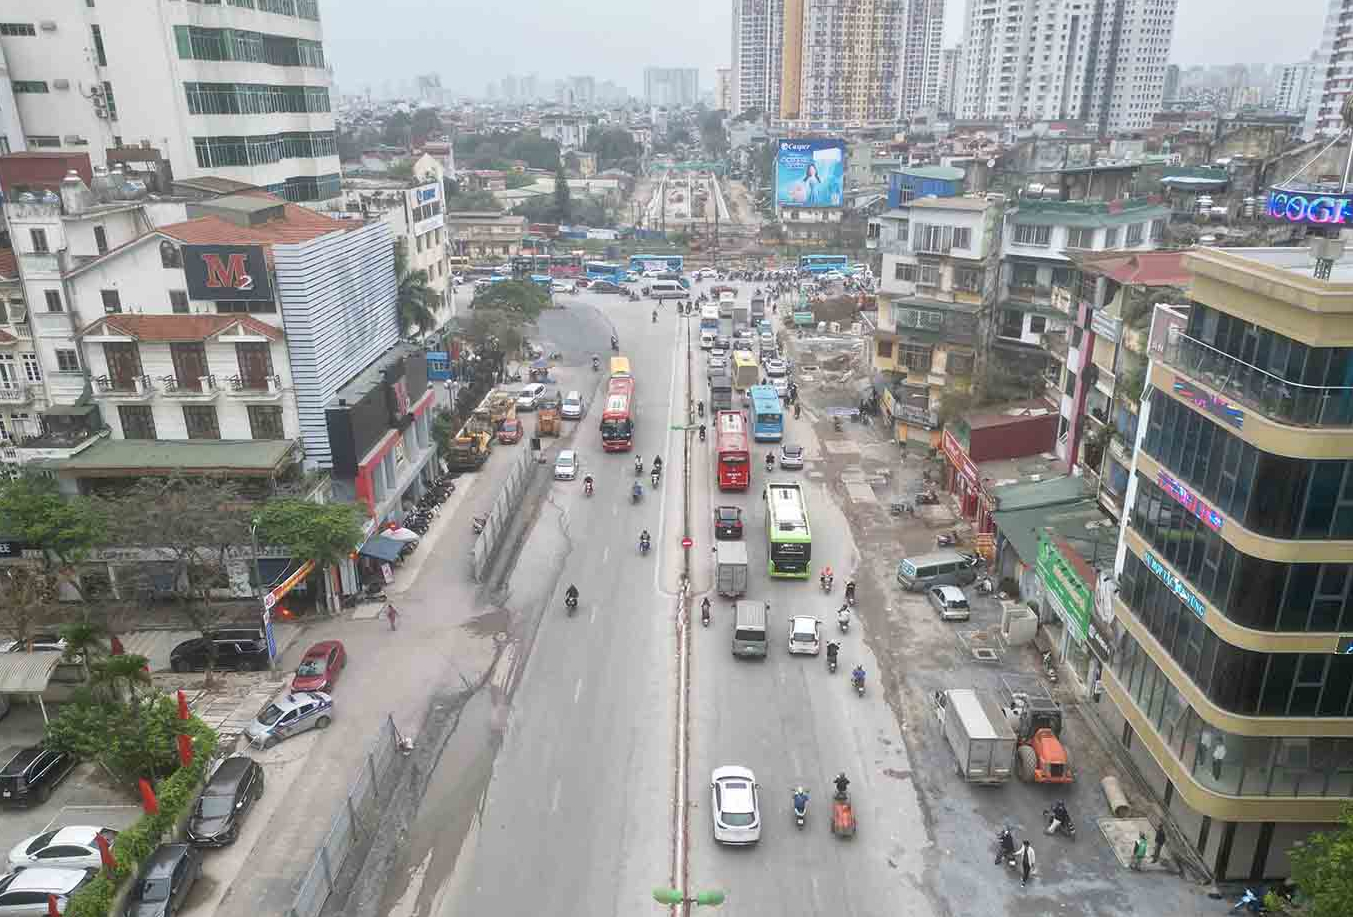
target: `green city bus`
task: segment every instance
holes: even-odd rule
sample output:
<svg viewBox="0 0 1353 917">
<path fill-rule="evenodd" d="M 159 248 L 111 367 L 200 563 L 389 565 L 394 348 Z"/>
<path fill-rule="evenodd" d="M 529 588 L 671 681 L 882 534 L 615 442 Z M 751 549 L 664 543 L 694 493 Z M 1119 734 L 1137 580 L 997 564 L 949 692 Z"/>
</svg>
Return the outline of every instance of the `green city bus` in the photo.
<svg viewBox="0 0 1353 917">
<path fill-rule="evenodd" d="M 770 483 L 766 486 L 768 549 L 769 558 L 768 572 L 771 577 L 809 579 L 811 564 L 811 537 L 805 497 L 801 484 L 790 482 Z"/>
</svg>

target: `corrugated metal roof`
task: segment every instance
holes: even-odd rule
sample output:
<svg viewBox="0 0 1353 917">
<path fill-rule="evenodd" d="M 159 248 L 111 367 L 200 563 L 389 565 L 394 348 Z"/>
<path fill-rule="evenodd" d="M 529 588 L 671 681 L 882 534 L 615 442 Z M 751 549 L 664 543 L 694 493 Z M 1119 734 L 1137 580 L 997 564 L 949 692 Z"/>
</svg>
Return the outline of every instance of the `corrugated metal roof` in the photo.
<svg viewBox="0 0 1353 917">
<path fill-rule="evenodd" d="M 296 447 L 293 440 L 116 440 L 109 439 L 90 447 L 66 460 L 61 467 L 61 472 L 85 475 L 101 472 L 116 474 L 135 473 L 142 469 L 168 470 L 180 469 L 186 472 L 246 473 L 267 474 L 281 467 Z"/>
<path fill-rule="evenodd" d="M 1082 501 L 1094 496 L 1085 478 L 1069 475 L 1063 475 L 1050 479 L 1009 484 L 992 488 L 990 492 L 992 497 L 996 498 L 1001 511 L 1014 511 Z"/>
<path fill-rule="evenodd" d="M 1050 506 L 1041 506 L 1012 511 L 1004 510 L 995 512 L 992 517 L 1000 534 L 1008 540 L 1019 557 L 1025 564 L 1033 565 L 1037 558 L 1039 529 L 1048 528 L 1067 539 L 1075 552 L 1085 556 L 1094 553 L 1088 543 L 1098 541 L 1105 545 L 1099 553 L 1101 563 L 1112 564 L 1117 540 L 1117 526 L 1086 529 L 1086 523 L 1104 521 L 1108 517 L 1095 499 L 1087 499 L 1075 503 Z"/>
<path fill-rule="evenodd" d="M 39 694 L 45 690 L 57 665 L 61 662 L 62 654 L 57 652 L 41 651 L 37 652 L 21 652 L 0 654 L 0 694 Z"/>
</svg>

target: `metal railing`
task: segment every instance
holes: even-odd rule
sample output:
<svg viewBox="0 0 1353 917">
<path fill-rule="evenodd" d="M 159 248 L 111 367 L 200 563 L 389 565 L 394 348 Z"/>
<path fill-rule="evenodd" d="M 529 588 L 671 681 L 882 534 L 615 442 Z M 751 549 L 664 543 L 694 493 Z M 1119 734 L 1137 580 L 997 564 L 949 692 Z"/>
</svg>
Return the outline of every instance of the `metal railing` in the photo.
<svg viewBox="0 0 1353 917">
<path fill-rule="evenodd" d="M 1164 362 L 1207 384 L 1221 394 L 1276 422 L 1297 426 L 1353 426 L 1353 387 L 1315 386 L 1288 381 L 1236 358 L 1183 333 L 1170 334 L 1164 349 Z"/>
<path fill-rule="evenodd" d="M 330 828 L 296 889 L 296 894 L 285 917 L 318 917 L 335 885 L 349 853 L 374 835 L 384 807 L 389 803 L 396 782 L 386 779 L 389 772 L 400 758 L 399 749 L 400 736 L 391 717 L 386 716 L 343 803 L 333 818 Z"/>
</svg>

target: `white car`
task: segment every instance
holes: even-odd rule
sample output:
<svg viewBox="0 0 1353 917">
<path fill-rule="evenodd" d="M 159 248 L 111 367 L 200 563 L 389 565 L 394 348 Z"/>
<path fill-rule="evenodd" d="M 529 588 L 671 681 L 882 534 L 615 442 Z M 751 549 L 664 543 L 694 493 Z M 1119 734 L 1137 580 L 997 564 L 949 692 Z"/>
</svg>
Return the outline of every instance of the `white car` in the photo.
<svg viewBox="0 0 1353 917">
<path fill-rule="evenodd" d="M 783 359 L 775 358 L 766 360 L 764 368 L 767 375 L 771 377 L 782 376 L 787 373 L 787 364 Z"/>
<path fill-rule="evenodd" d="M 551 282 L 551 293 L 577 294 L 577 289 L 576 282 L 569 280 L 564 280 L 556 279 Z"/>
<path fill-rule="evenodd" d="M 945 585 L 933 587 L 927 593 L 930 602 L 943 620 L 970 620 L 970 608 L 965 595 L 959 587 Z"/>
<path fill-rule="evenodd" d="M 818 655 L 820 647 L 820 620 L 811 616 L 796 616 L 790 619 L 789 650 L 790 654 L 799 654 Z"/>
<path fill-rule="evenodd" d="M 56 867 L 73 869 L 100 868 L 102 862 L 96 838 L 101 836 L 111 845 L 119 832 L 111 828 L 91 826 L 69 826 L 26 838 L 10 850 L 8 860 L 9 866 L 13 871 L 33 867 Z"/>
<path fill-rule="evenodd" d="M 703 268 L 695 271 L 693 275 L 694 277 L 702 279 L 714 279 L 718 277 L 718 272 L 711 268 Z"/>
<path fill-rule="evenodd" d="M 578 466 L 576 454 L 573 450 L 562 450 L 556 458 L 553 474 L 555 480 L 575 480 Z"/>
<path fill-rule="evenodd" d="M 58 912 L 65 913 L 69 898 L 75 891 L 91 880 L 97 873 L 91 870 L 63 868 L 30 868 L 0 877 L 0 914 L 4 917 L 44 917 L 49 913 L 48 904 L 49 896 L 55 896 Z"/>
<path fill-rule="evenodd" d="M 544 396 L 547 388 L 541 383 L 533 383 L 523 388 L 516 399 L 516 407 L 520 410 L 535 410 Z"/>
<path fill-rule="evenodd" d="M 726 369 L 728 365 L 727 358 L 716 350 L 711 352 L 707 365 L 707 370 L 711 372 Z"/>
<path fill-rule="evenodd" d="M 724 766 L 715 769 L 711 777 L 713 829 L 716 842 L 727 844 L 751 844 L 759 841 L 761 826 L 759 810 L 758 787 L 754 773 L 750 769 L 738 766 Z"/>
<path fill-rule="evenodd" d="M 774 377 L 770 378 L 769 382 L 776 394 L 782 398 L 787 398 L 788 394 L 788 382 L 786 378 L 782 376 L 780 377 Z"/>
<path fill-rule="evenodd" d="M 583 416 L 584 407 L 582 398 L 579 392 L 575 391 L 570 391 L 563 399 L 561 410 L 561 414 L 563 418 L 577 420 Z"/>
<path fill-rule="evenodd" d="M 845 279 L 845 275 L 838 271 L 832 270 L 824 273 L 820 276 L 822 280 L 837 282 L 844 281 Z"/>
<path fill-rule="evenodd" d="M 325 729 L 330 725 L 334 711 L 333 701 L 329 694 L 317 691 L 288 693 L 268 704 L 259 713 L 244 729 L 250 742 L 265 749 L 270 748 L 279 741 L 312 729 Z"/>
</svg>

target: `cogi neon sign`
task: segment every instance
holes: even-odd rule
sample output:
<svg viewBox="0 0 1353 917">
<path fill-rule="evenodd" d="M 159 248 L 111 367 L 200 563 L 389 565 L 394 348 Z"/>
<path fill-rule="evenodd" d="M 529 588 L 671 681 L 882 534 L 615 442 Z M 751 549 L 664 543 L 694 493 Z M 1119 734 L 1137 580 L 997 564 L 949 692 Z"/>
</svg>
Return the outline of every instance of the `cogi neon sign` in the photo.
<svg viewBox="0 0 1353 917">
<path fill-rule="evenodd" d="M 1267 209 L 1268 217 L 1290 223 L 1318 225 L 1353 225 L 1353 194 L 1340 194 L 1287 191 L 1275 188 L 1269 191 Z"/>
</svg>

